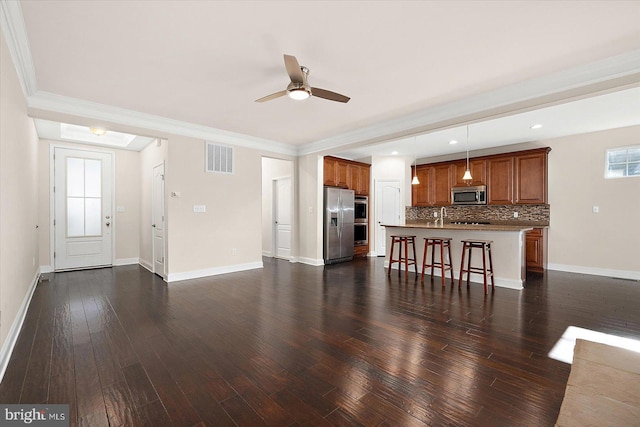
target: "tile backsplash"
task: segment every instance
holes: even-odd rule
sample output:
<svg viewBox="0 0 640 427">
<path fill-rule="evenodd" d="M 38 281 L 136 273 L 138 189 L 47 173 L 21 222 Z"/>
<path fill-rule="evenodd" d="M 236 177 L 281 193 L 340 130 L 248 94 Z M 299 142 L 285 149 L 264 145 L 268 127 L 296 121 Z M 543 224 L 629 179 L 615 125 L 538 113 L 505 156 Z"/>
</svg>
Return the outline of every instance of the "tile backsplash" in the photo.
<svg viewBox="0 0 640 427">
<path fill-rule="evenodd" d="M 532 205 L 469 205 L 447 206 L 445 222 L 462 221 L 489 221 L 495 223 L 534 223 L 538 225 L 549 225 L 550 213 L 550 205 L 546 204 L 534 204 Z M 419 221 L 434 221 L 434 212 L 440 212 L 440 207 L 415 207 L 409 206 L 405 208 L 406 222 Z M 518 217 L 514 219 L 514 212 L 518 212 Z"/>
</svg>

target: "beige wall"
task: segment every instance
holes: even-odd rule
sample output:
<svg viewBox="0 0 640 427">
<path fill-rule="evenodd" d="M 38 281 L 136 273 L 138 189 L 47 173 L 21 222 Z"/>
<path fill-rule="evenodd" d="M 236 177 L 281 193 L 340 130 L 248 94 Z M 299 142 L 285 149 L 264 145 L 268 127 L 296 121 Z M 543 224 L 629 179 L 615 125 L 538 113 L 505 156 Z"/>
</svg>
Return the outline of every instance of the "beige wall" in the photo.
<svg viewBox="0 0 640 427">
<path fill-rule="evenodd" d="M 39 178 L 38 182 L 39 198 L 39 222 L 40 226 L 39 241 L 40 264 L 43 271 L 51 271 L 53 266 L 52 261 L 50 232 L 52 223 L 50 198 L 51 178 L 50 174 L 51 152 L 52 147 L 64 147 L 73 149 L 105 152 L 112 153 L 114 160 L 115 184 L 114 192 L 115 202 L 113 209 L 114 225 L 113 234 L 115 242 L 114 264 L 138 263 L 139 256 L 140 212 L 140 153 L 132 151 L 107 148 L 83 144 L 67 143 L 56 141 L 40 140 L 38 158 Z M 117 206 L 124 207 L 125 212 L 116 212 Z"/>
<path fill-rule="evenodd" d="M 262 159 L 262 253 L 266 256 L 273 256 L 273 240 L 272 236 L 273 222 L 273 179 L 277 178 L 290 177 L 292 181 L 292 190 L 293 188 L 293 161 L 264 157 Z"/>
<path fill-rule="evenodd" d="M 26 102 L 3 34 L 0 33 L 0 201 L 0 343 L 2 349 L 0 356 L 0 369 L 5 368 L 11 340 L 17 337 L 17 328 L 22 309 L 38 276 L 39 267 L 38 250 L 38 234 L 42 231 L 35 228 L 38 223 L 38 169 L 37 164 L 38 140 L 33 121 L 27 114 Z"/>
<path fill-rule="evenodd" d="M 604 179 L 605 157 L 606 149 L 640 144 L 640 126 L 624 128 L 548 140 L 542 144 L 552 148 L 549 157 L 549 201 L 550 205 L 549 254 L 549 268 L 640 279 L 640 227 L 638 221 L 640 214 L 640 177 L 613 179 Z M 592 206 L 598 206 L 600 213 L 592 213 Z"/>
<path fill-rule="evenodd" d="M 155 143 L 150 144 L 140 152 L 140 165 L 139 169 L 140 175 L 140 224 L 139 243 L 140 249 L 139 256 L 141 265 L 152 271 L 153 271 L 152 217 L 152 199 L 153 169 L 157 166 L 164 163 L 165 169 L 165 177 L 168 173 L 168 164 L 167 160 L 168 152 L 168 141 L 162 140 L 159 146 Z M 168 197 L 165 186 L 165 228 L 169 226 L 169 219 L 167 213 L 166 205 Z M 167 243 L 168 239 L 165 239 L 165 262 L 168 261 L 169 255 L 166 250 Z"/>
<path fill-rule="evenodd" d="M 262 245 L 261 184 L 261 152 L 241 147 L 234 147 L 234 174 L 205 173 L 205 141 L 193 138 L 176 136 L 168 139 L 168 156 L 171 166 L 166 176 L 165 184 L 167 192 L 179 192 L 181 197 L 170 197 L 167 202 L 169 223 L 168 232 L 168 273 L 170 281 L 262 266 L 261 249 Z M 206 205 L 206 213 L 193 213 L 193 205 Z"/>
</svg>

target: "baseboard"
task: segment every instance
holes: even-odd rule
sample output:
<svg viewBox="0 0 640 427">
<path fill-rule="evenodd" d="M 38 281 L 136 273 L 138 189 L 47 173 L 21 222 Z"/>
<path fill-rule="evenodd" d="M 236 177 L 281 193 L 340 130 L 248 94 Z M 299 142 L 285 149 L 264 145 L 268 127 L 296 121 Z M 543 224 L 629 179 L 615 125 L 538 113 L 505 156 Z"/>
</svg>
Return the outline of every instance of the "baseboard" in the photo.
<svg viewBox="0 0 640 427">
<path fill-rule="evenodd" d="M 6 338 L 0 350 L 0 382 L 1 382 L 8 366 L 14 347 L 16 343 L 26 315 L 31 300 L 41 274 L 40 271 L 37 271 L 29 287 Z"/>
<path fill-rule="evenodd" d="M 258 262 L 248 263 L 213 268 L 176 273 L 170 273 L 165 281 L 169 282 L 173 282 L 217 275 L 249 270 L 263 268 L 263 261 Z"/>
<path fill-rule="evenodd" d="M 125 259 L 116 259 L 113 264 L 115 266 L 119 266 L 130 265 L 139 264 L 140 262 L 139 258 L 127 258 Z"/>
<path fill-rule="evenodd" d="M 299 257 L 298 260 L 299 263 L 315 266 L 323 266 L 324 264 L 324 260 L 322 259 L 315 259 L 304 257 Z"/>
<path fill-rule="evenodd" d="M 569 265 L 550 263 L 546 266 L 548 270 L 594 275 L 640 281 L 640 271 L 618 270 L 584 266 Z"/>
<path fill-rule="evenodd" d="M 272 256 L 273 258 L 273 253 L 271 251 L 267 251 L 263 250 L 262 252 L 262 256 L 271 258 Z"/>
<path fill-rule="evenodd" d="M 524 281 L 522 280 L 510 279 L 502 278 L 498 276 L 494 276 L 494 283 L 496 287 L 507 288 L 509 289 L 520 290 L 524 289 Z M 478 284 L 483 284 L 483 282 L 477 280 L 482 278 L 482 274 L 476 275 L 475 274 L 470 276 L 470 282 Z M 454 268 L 453 272 L 454 274 L 454 281 L 457 287 L 457 282 L 459 278 L 459 272 Z M 441 277 L 439 270 L 434 270 L 434 277 Z M 384 267 L 386 270 L 388 267 L 388 261 L 385 260 Z M 392 267 L 393 271 L 399 269 L 397 264 Z M 450 279 L 449 273 L 447 273 L 447 283 L 449 283 Z M 411 266 L 409 271 L 415 273 L 415 271 Z M 422 270 L 419 267 L 418 272 L 420 274 Z"/>
<path fill-rule="evenodd" d="M 52 266 L 48 265 L 42 265 L 38 268 L 40 268 L 40 274 L 52 273 L 54 270 Z"/>
<path fill-rule="evenodd" d="M 145 260 L 141 259 L 139 259 L 138 263 L 143 267 L 149 271 L 153 273 L 153 268 L 151 263 Z"/>
</svg>

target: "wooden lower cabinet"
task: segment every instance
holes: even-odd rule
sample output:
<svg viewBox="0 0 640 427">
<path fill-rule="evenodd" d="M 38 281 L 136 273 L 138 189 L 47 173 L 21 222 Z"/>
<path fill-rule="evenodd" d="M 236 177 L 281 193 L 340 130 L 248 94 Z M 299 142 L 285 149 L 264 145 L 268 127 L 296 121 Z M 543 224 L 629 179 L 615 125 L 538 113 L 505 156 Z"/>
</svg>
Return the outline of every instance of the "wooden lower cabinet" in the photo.
<svg viewBox="0 0 640 427">
<path fill-rule="evenodd" d="M 526 265 L 527 271 L 541 273 L 545 271 L 547 262 L 546 262 L 547 242 L 546 240 L 547 230 L 542 228 L 536 228 L 526 233 L 525 245 L 526 259 Z"/>
<path fill-rule="evenodd" d="M 357 245 L 355 246 L 354 247 L 354 257 L 359 257 L 368 255 L 369 247 L 368 245 Z"/>
</svg>

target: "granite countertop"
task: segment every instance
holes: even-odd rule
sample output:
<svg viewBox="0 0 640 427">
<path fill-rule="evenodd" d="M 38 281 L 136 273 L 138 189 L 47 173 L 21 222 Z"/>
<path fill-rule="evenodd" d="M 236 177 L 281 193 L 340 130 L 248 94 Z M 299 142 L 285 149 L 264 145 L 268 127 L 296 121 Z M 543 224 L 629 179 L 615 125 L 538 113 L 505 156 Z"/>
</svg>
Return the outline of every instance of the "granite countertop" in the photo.
<svg viewBox="0 0 640 427">
<path fill-rule="evenodd" d="M 521 225 L 505 224 L 458 224 L 446 223 L 442 226 L 436 225 L 432 222 L 426 222 L 422 221 L 420 222 L 408 222 L 403 225 L 383 225 L 386 227 L 417 228 L 415 229 L 437 229 L 460 230 L 498 231 L 526 231 L 531 230 L 534 228 L 541 228 L 546 226 L 531 225 L 519 224 Z"/>
</svg>

